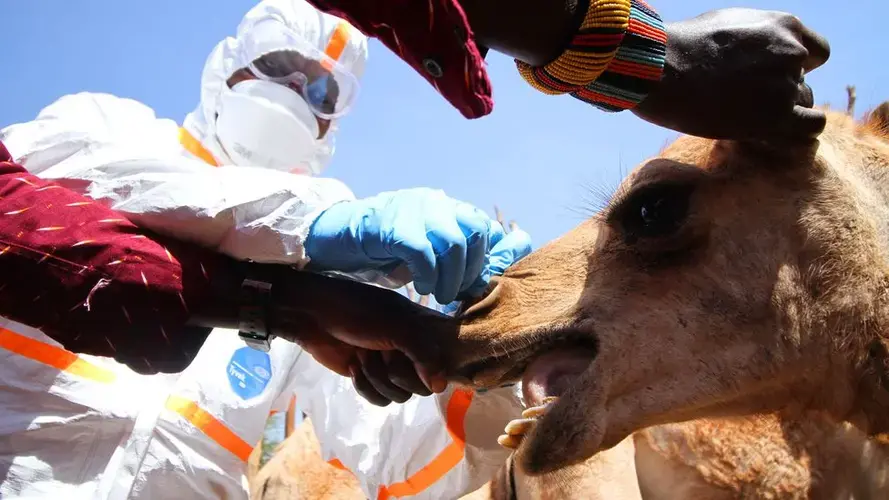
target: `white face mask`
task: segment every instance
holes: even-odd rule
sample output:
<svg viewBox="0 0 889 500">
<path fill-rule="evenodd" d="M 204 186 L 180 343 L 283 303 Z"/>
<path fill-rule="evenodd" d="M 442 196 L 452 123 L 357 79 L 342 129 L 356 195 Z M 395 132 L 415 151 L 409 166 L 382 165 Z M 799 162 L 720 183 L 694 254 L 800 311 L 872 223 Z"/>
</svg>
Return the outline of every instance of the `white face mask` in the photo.
<svg viewBox="0 0 889 500">
<path fill-rule="evenodd" d="M 229 90 L 223 92 L 216 121 L 216 136 L 227 154 L 236 165 L 262 167 L 280 170 L 309 173 L 313 170 L 312 164 L 318 149 L 323 144 L 318 140 L 319 128 L 317 119 L 301 96 L 287 87 L 264 80 L 246 80 L 238 83 Z"/>
</svg>

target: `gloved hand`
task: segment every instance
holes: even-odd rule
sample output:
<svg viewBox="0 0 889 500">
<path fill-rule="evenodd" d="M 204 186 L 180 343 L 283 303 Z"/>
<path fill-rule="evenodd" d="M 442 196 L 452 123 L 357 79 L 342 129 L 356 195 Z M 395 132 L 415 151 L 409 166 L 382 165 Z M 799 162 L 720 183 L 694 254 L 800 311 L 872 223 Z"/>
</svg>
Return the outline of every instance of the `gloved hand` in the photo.
<svg viewBox="0 0 889 500">
<path fill-rule="evenodd" d="M 305 243 L 306 252 L 310 260 L 307 269 L 321 271 L 357 272 L 372 269 L 394 269 L 403 264 L 410 270 L 416 292 L 423 294 L 433 294 L 438 302 L 444 304 L 452 302 L 459 292 L 478 286 L 477 281 L 485 270 L 486 254 L 492 242 L 500 241 L 504 234 L 503 228 L 482 211 L 468 204 L 447 197 L 443 191 L 424 188 L 418 188 L 384 193 L 361 200 L 341 202 L 324 211 L 311 228 Z"/>
<path fill-rule="evenodd" d="M 499 241 L 495 242 L 488 255 L 486 265 L 474 284 L 461 294 L 469 297 L 480 297 L 486 290 L 491 277 L 501 275 L 512 265 L 532 252 L 531 236 L 521 229 L 514 229 L 513 231 L 503 236 Z M 462 301 L 457 300 L 444 306 L 442 310 L 445 314 L 451 315 L 457 311 Z"/>
<path fill-rule="evenodd" d="M 517 228 L 509 233 L 499 237 L 498 241 L 492 241 L 492 247 L 488 253 L 483 270 L 473 285 L 462 293 L 472 298 L 480 296 L 485 292 L 491 277 L 501 275 L 512 265 L 532 252 L 532 241 L 529 233 Z"/>
</svg>

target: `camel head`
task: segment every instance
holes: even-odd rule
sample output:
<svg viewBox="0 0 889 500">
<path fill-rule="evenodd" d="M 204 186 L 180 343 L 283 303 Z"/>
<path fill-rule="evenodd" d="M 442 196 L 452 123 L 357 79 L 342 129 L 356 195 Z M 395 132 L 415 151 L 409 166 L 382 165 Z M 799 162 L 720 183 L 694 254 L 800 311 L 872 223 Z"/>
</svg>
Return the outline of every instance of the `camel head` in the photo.
<svg viewBox="0 0 889 500">
<path fill-rule="evenodd" d="M 792 408 L 826 410 L 837 418 L 852 419 L 872 433 L 889 430 L 889 255 L 889 148 L 883 115 L 872 113 L 864 124 L 830 111 L 827 128 L 812 144 L 757 144 L 683 137 L 630 173 L 600 212 L 570 232 L 520 261 L 492 283 L 489 293 L 460 313 L 461 327 L 451 366 L 454 379 L 481 389 L 522 379 L 528 405 L 541 404 L 549 396 L 558 397 L 517 451 L 517 463 L 528 473 L 539 474 L 577 463 L 615 445 L 636 430 L 663 423 Z"/>
</svg>

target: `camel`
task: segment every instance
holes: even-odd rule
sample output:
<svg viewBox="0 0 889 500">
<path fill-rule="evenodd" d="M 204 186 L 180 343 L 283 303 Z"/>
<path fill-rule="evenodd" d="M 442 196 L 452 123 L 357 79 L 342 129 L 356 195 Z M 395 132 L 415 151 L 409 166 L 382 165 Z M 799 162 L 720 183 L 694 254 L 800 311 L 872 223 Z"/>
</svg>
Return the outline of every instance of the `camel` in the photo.
<svg viewBox="0 0 889 500">
<path fill-rule="evenodd" d="M 515 462 L 523 474 L 534 476 L 581 464 L 645 429 L 696 420 L 774 414 L 779 421 L 798 420 L 810 412 L 821 412 L 835 422 L 848 422 L 868 437 L 889 431 L 889 350 L 889 146 L 883 112 L 871 113 L 869 123 L 860 124 L 844 114 L 828 111 L 827 129 L 811 144 L 742 143 L 682 137 L 629 174 L 603 210 L 570 232 L 533 253 L 493 280 L 488 294 L 461 312 L 459 337 L 452 351 L 452 378 L 481 389 L 521 379 L 533 416 L 512 422 L 502 443 L 516 448 Z"/>
<path fill-rule="evenodd" d="M 887 232 L 876 216 L 884 213 L 881 167 L 889 166 L 889 145 L 881 134 L 888 123 L 883 105 L 861 125 L 838 113 L 830 113 L 828 128 L 815 146 L 783 148 L 682 138 L 628 176 L 605 211 L 509 270 L 488 296 L 462 313 L 463 326 L 455 360 L 462 380 L 481 388 L 524 377 L 527 399 L 544 404 L 511 425 L 503 444 L 519 449 L 514 466 L 504 467 L 491 483 L 465 498 L 774 498 L 885 498 L 889 460 L 885 443 L 868 437 L 883 431 L 880 401 L 867 398 L 882 395 L 884 306 L 882 253 Z M 296 482 L 316 480 L 326 466 L 319 454 L 285 466 L 273 459 L 264 469 L 266 477 L 285 476 Z M 302 431 L 282 445 L 283 452 L 313 446 L 314 434 Z M 470 351 L 488 341 L 495 356 L 479 358 Z M 625 303 L 634 314 L 614 314 Z M 264 500 L 280 498 L 267 488 Z M 353 481 L 355 498 L 364 498 Z M 546 348 L 531 349 L 542 339 Z"/>
<path fill-rule="evenodd" d="M 305 419 L 277 448 L 271 459 L 261 469 L 258 465 L 261 446 L 256 447 L 249 461 L 248 479 L 250 486 L 250 498 L 254 500 L 316 499 L 321 500 L 364 500 L 365 496 L 355 478 L 348 471 L 334 466 L 322 459 L 320 451 L 320 445 L 314 432 L 310 419 Z"/>
</svg>

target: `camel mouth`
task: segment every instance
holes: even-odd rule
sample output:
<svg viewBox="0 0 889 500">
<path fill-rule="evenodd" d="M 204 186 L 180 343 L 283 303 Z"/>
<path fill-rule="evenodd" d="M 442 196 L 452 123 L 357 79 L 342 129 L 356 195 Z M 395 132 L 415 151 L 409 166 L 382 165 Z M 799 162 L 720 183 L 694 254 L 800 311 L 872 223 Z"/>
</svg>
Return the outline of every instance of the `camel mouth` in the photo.
<svg viewBox="0 0 889 500">
<path fill-rule="evenodd" d="M 540 388 L 546 386 L 548 390 L 553 391 L 564 385 L 564 374 L 578 374 L 576 368 L 585 361 L 584 369 L 596 357 L 598 343 L 589 333 L 576 330 L 554 331 L 544 335 L 528 335 L 527 338 L 543 338 L 515 349 L 505 349 L 504 351 L 467 364 L 453 372 L 455 379 L 473 387 L 488 389 L 520 381 L 527 378 L 529 370 L 538 374 L 530 380 Z M 561 362 L 568 362 L 563 366 L 569 370 L 557 370 Z"/>
<path fill-rule="evenodd" d="M 522 379 L 522 390 L 526 406 L 533 407 L 544 405 L 549 398 L 559 397 L 570 389 L 581 374 L 585 372 L 593 362 L 596 356 L 596 351 L 586 346 L 560 346 L 542 353 L 533 358 L 524 371 L 524 375 Z"/>
</svg>

